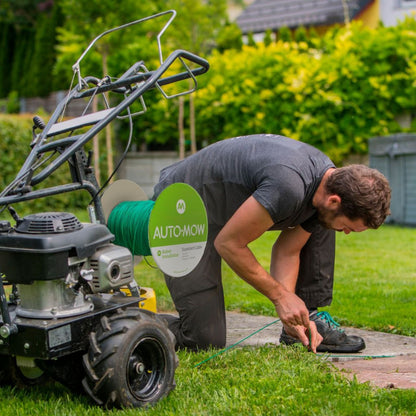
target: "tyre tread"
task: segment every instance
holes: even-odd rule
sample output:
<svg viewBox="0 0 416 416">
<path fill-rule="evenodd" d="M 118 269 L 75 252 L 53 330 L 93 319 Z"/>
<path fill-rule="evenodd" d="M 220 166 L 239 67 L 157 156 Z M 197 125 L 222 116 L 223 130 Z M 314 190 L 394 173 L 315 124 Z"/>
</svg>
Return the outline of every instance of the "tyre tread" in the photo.
<svg viewBox="0 0 416 416">
<path fill-rule="evenodd" d="M 117 407 L 141 407 L 155 403 L 175 388 L 174 374 L 178 364 L 178 358 L 174 349 L 175 337 L 167 327 L 166 321 L 152 312 L 130 307 L 125 309 L 118 309 L 113 315 L 102 317 L 99 327 L 90 334 L 90 349 L 83 357 L 84 368 L 86 375 L 82 384 L 87 394 L 97 403 L 108 408 Z M 158 347 L 162 348 L 165 359 L 165 372 L 162 380 L 155 380 L 158 384 L 153 392 L 154 385 L 149 396 L 135 396 L 136 393 L 129 391 L 128 382 L 120 372 L 116 375 L 114 365 L 118 365 L 119 361 L 128 359 L 123 355 L 125 350 L 123 347 L 125 343 L 136 343 L 135 337 L 146 337 L 146 330 L 158 340 Z"/>
</svg>

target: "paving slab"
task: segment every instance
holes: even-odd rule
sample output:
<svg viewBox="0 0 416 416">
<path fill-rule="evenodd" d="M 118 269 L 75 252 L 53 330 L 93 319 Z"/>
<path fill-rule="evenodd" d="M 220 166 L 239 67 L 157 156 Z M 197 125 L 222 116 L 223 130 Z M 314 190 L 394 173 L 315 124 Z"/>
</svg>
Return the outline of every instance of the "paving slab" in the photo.
<svg viewBox="0 0 416 416">
<path fill-rule="evenodd" d="M 378 387 L 393 388 L 416 388 L 416 338 L 392 334 L 347 327 L 343 329 L 350 335 L 357 335 L 363 337 L 366 343 L 366 347 L 363 351 L 353 354 L 318 354 L 325 359 L 332 362 L 335 366 L 343 371 L 347 377 L 356 377 L 361 382 L 367 382 Z M 233 312 L 227 312 L 227 346 L 235 345 L 242 346 L 258 346 L 268 344 L 279 344 L 279 339 L 282 328 L 281 322 L 274 317 L 256 316 Z"/>
<path fill-rule="evenodd" d="M 368 382 L 372 385 L 379 387 L 386 388 L 416 389 L 416 354 L 406 354 L 387 358 L 367 359 L 361 359 L 334 363 L 334 365 L 342 371 L 348 378 L 356 377 L 359 382 Z"/>
</svg>

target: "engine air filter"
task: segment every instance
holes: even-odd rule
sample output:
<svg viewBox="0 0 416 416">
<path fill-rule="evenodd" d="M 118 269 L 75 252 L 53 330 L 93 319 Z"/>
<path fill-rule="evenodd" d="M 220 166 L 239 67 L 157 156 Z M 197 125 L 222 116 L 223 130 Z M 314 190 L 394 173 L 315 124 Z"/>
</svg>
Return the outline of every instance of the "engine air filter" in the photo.
<svg viewBox="0 0 416 416">
<path fill-rule="evenodd" d="M 75 231 L 83 228 L 81 223 L 72 213 L 58 212 L 47 212 L 43 213 L 31 214 L 23 218 L 16 227 L 15 230 L 20 233 L 37 234 L 51 234 Z"/>
</svg>

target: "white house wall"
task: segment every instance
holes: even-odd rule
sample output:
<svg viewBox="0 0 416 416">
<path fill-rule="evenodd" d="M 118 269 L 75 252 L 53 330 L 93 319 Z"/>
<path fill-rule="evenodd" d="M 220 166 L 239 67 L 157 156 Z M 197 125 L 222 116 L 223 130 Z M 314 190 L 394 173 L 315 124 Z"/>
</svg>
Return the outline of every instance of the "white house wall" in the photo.
<svg viewBox="0 0 416 416">
<path fill-rule="evenodd" d="M 406 15 L 412 15 L 415 19 L 416 13 L 416 0 L 380 0 L 380 17 L 385 26 L 395 26 L 399 20 L 403 20 Z"/>
</svg>

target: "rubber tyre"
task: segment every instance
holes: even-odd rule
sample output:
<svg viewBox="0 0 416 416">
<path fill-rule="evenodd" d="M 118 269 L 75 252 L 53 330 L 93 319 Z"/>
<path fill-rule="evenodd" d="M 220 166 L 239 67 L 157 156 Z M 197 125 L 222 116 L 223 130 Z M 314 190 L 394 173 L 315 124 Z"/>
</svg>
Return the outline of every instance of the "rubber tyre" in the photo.
<svg viewBox="0 0 416 416">
<path fill-rule="evenodd" d="M 153 313 L 135 308 L 128 308 L 108 317 L 103 317 L 97 330 L 90 334 L 90 347 L 88 353 L 84 355 L 83 360 L 86 376 L 83 381 L 84 388 L 88 395 L 98 404 L 107 408 L 142 407 L 156 403 L 170 392 L 175 386 L 174 375 L 178 362 L 175 350 L 175 340 L 173 335 L 168 329 L 165 321 Z"/>
</svg>

